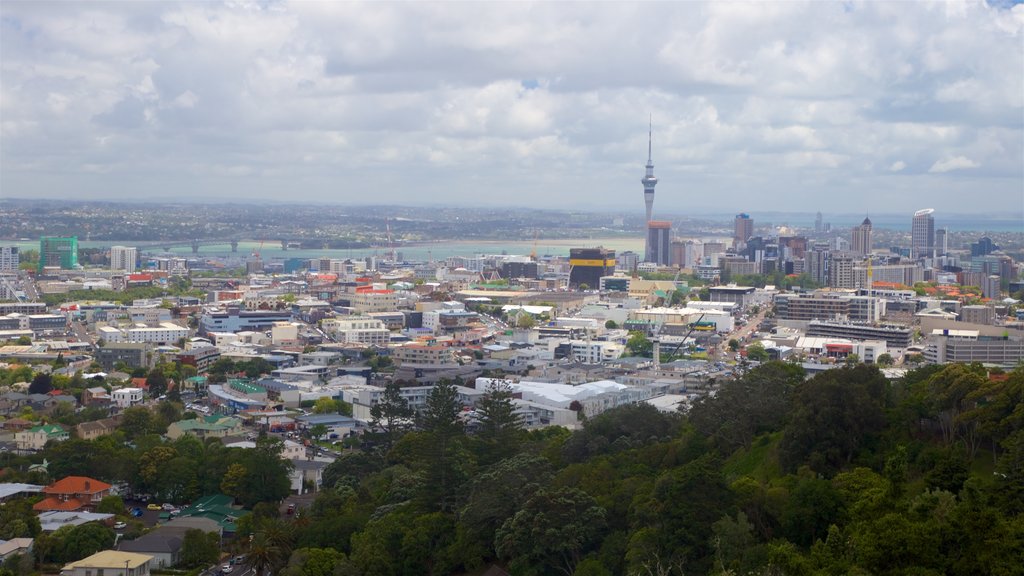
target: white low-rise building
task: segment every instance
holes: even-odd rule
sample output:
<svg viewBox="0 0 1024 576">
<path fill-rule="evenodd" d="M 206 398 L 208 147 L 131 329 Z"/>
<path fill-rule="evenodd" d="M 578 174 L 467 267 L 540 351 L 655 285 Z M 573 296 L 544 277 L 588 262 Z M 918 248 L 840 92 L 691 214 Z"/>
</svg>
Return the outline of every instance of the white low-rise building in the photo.
<svg viewBox="0 0 1024 576">
<path fill-rule="evenodd" d="M 120 408 L 126 408 L 143 403 L 144 396 L 144 390 L 140 388 L 127 387 L 115 390 L 111 393 L 112 400 L 115 405 Z"/>
<path fill-rule="evenodd" d="M 354 317 L 325 319 L 322 323 L 322 330 L 331 335 L 340 343 L 358 343 L 375 346 L 387 346 L 390 340 L 390 332 L 381 320 L 364 316 L 352 316 Z"/>
<path fill-rule="evenodd" d="M 162 322 L 156 327 L 151 327 L 141 324 L 125 329 L 109 326 L 104 326 L 97 329 L 98 336 L 109 343 L 144 343 L 173 344 L 184 338 L 188 338 L 190 329 L 168 322 Z"/>
</svg>

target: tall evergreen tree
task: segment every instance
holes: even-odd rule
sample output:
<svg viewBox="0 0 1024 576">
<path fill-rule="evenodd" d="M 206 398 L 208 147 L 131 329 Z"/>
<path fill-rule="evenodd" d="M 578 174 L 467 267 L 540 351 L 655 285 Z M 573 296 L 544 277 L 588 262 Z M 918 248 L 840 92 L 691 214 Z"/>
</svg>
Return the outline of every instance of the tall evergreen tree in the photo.
<svg viewBox="0 0 1024 576">
<path fill-rule="evenodd" d="M 383 431 L 386 448 L 390 449 L 398 437 L 410 428 L 414 412 L 409 405 L 408 400 L 400 395 L 400 385 L 396 382 L 392 382 L 387 385 L 381 398 L 371 409 L 371 425 Z"/>
</svg>

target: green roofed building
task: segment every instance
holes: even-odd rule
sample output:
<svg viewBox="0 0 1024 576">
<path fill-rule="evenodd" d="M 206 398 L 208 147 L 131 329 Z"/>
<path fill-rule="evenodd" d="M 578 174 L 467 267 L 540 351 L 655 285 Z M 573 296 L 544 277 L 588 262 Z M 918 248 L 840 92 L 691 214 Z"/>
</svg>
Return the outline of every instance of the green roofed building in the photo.
<svg viewBox="0 0 1024 576">
<path fill-rule="evenodd" d="M 248 512 L 233 505 L 234 501 L 232 497 L 222 494 L 216 494 L 203 497 L 193 502 L 191 506 L 182 509 L 177 518 L 205 518 L 213 521 L 220 525 L 223 534 L 233 534 L 236 530 L 236 521 Z"/>
<path fill-rule="evenodd" d="M 169 439 L 176 440 L 184 435 L 191 435 L 203 440 L 207 438 L 220 438 L 239 435 L 243 433 L 242 423 L 240 419 L 228 416 L 216 415 L 203 416 L 205 417 L 174 422 L 169 426 L 166 434 Z"/>
<path fill-rule="evenodd" d="M 42 272 L 45 267 L 56 267 L 67 270 L 78 268 L 78 242 L 77 237 L 40 237 L 40 244 L 38 268 L 38 272 Z"/>
</svg>

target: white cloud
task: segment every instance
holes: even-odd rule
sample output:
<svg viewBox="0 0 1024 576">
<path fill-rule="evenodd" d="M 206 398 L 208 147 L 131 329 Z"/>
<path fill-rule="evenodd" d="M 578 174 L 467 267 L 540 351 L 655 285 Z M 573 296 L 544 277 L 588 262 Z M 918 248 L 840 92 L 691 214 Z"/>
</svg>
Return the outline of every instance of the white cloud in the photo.
<svg viewBox="0 0 1024 576">
<path fill-rule="evenodd" d="M 980 164 L 970 159 L 963 156 L 956 156 L 937 161 L 933 164 L 929 170 L 930 173 L 944 173 L 956 170 L 979 168 Z"/>
<path fill-rule="evenodd" d="M 284 189 L 297 200 L 532 203 L 554 206 L 626 207 L 641 210 L 638 181 L 646 155 L 646 114 L 655 117 L 654 156 L 659 183 L 656 207 L 662 211 L 716 209 L 725 194 L 747 209 L 803 209 L 825 195 L 838 209 L 858 207 L 866 188 L 895 211 L 917 207 L 924 192 L 886 194 L 890 190 L 927 190 L 930 199 L 958 202 L 966 186 L 999 200 L 1024 181 L 1024 7 L 1000 8 L 980 1 L 930 3 L 852 2 L 694 3 L 492 3 L 464 4 L 309 2 L 237 3 L 0 3 L 0 189 L 9 196 L 106 196 L 124 179 L 152 182 L 165 197 L 183 190 L 235 197 L 275 197 Z M 948 172 L 972 168 L 970 184 Z M 930 175 L 906 168 L 931 165 Z"/>
</svg>

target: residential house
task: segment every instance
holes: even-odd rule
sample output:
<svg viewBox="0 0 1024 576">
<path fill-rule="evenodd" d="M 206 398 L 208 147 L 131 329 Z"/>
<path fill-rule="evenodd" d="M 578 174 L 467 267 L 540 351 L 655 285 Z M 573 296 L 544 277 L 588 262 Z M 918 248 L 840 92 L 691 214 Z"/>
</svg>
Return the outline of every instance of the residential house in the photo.
<svg viewBox="0 0 1024 576">
<path fill-rule="evenodd" d="M 178 564 L 185 532 L 188 528 L 173 528 L 162 526 L 134 540 L 121 541 L 117 548 L 121 552 L 130 552 L 152 556 L 150 567 L 154 569 L 170 568 Z"/>
<path fill-rule="evenodd" d="M 92 440 L 112 433 L 116 431 L 121 419 L 120 415 L 114 417 L 88 422 L 79 423 L 75 428 L 76 436 L 81 439 L 86 440 Z"/>
<path fill-rule="evenodd" d="M 44 424 L 16 433 L 15 437 L 16 446 L 19 451 L 37 451 L 42 450 L 46 443 L 51 440 L 58 441 L 63 441 L 69 439 L 69 432 L 59 425 L 53 424 Z"/>
<path fill-rule="evenodd" d="M 150 576 L 150 563 L 154 557 L 149 555 L 109 550 L 104 550 L 78 561 L 70 563 L 61 568 L 60 576 Z"/>
<path fill-rule="evenodd" d="M 174 422 L 169 426 L 166 434 L 169 439 L 176 440 L 186 434 L 194 436 L 202 440 L 209 438 L 221 438 L 229 436 L 239 435 L 243 433 L 242 420 L 233 417 L 218 415 L 210 415 L 205 417 Z"/>
<path fill-rule="evenodd" d="M 33 551 L 34 538 L 14 538 L 10 540 L 0 540 L 0 562 L 4 562 L 9 558 L 16 555 L 26 555 L 31 556 Z"/>
<path fill-rule="evenodd" d="M 91 387 L 82 391 L 82 404 L 85 406 L 103 406 L 108 405 L 112 402 L 112 398 L 109 392 L 104 387 Z"/>
<path fill-rule="evenodd" d="M 46 487 L 41 491 L 48 496 L 34 505 L 33 509 L 37 511 L 75 511 L 85 509 L 91 509 L 105 497 L 110 495 L 111 485 L 101 481 L 86 477 L 78 476 L 68 476 Z"/>
<path fill-rule="evenodd" d="M 6 432 L 18 432 L 33 427 L 36 423 L 32 421 L 16 417 L 0 422 L 0 427 Z"/>
</svg>

